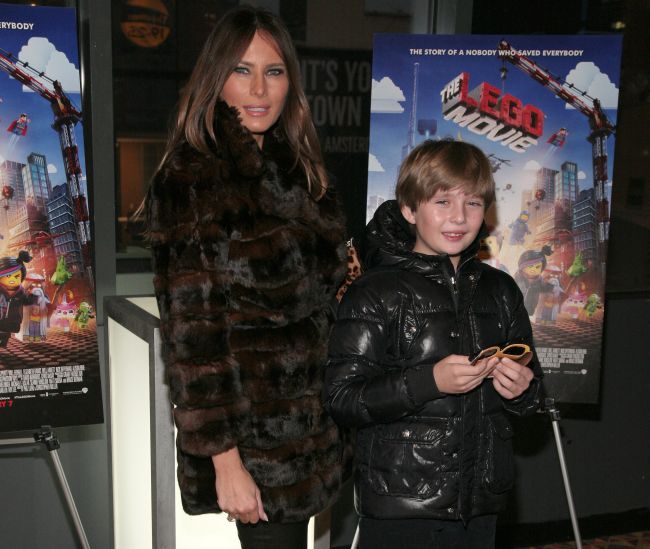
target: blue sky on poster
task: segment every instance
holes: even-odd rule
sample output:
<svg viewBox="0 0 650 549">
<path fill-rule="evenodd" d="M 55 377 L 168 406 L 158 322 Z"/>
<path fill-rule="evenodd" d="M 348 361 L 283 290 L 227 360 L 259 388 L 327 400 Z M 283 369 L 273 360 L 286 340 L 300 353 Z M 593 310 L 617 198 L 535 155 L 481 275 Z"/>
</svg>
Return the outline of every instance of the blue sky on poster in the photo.
<svg viewBox="0 0 650 549">
<path fill-rule="evenodd" d="M 544 132 L 535 145 L 520 154 L 443 119 L 440 93 L 444 86 L 462 72 L 470 73 L 470 91 L 484 81 L 502 90 L 500 71 L 503 63 L 494 53 L 501 39 L 506 39 L 516 50 L 540 50 L 540 55 L 528 55 L 537 64 L 600 100 L 610 121 L 615 125 L 619 83 L 620 35 L 598 36 L 559 36 L 417 35 L 377 34 L 375 38 L 373 53 L 373 82 L 371 114 L 369 173 L 369 195 L 377 194 L 392 198 L 398 168 L 401 161 L 401 148 L 406 143 L 413 90 L 413 70 L 415 61 L 419 63 L 419 78 L 417 108 L 417 119 L 436 119 L 437 131 L 433 138 L 448 137 L 459 138 L 475 143 L 487 153 L 508 161 L 495 174 L 497 186 L 503 189 L 510 184 L 510 191 L 501 193 L 500 199 L 509 211 L 518 212 L 522 190 L 532 187 L 535 169 L 542 165 L 556 170 L 566 160 L 578 163 L 581 189 L 592 186 L 591 146 L 586 140 L 589 133 L 588 119 L 512 64 L 506 62 L 507 74 L 503 91 L 513 94 L 525 104 L 531 104 L 542 109 L 545 115 Z M 568 128 L 569 134 L 563 147 L 551 151 L 546 139 L 562 127 Z M 542 55 L 546 49 L 579 52 L 576 56 Z M 609 175 L 611 180 L 614 140 L 612 136 L 609 140 Z M 413 55 L 411 50 L 430 50 L 429 55 Z M 479 54 L 459 55 L 461 51 L 473 50 Z M 421 135 L 416 135 L 416 143 L 426 138 Z M 457 50 L 455 55 L 449 54 L 449 50 Z"/>
<path fill-rule="evenodd" d="M 77 108 L 81 110 L 79 67 L 75 9 L 69 8 L 0 4 L 0 23 L 10 23 L 0 28 L 0 48 L 9 52 L 39 71 L 44 71 L 49 78 L 60 80 L 65 92 Z M 58 135 L 52 128 L 53 116 L 49 102 L 36 93 L 23 86 L 5 72 L 0 71 L 0 160 L 11 160 L 24 163 L 30 153 L 35 152 L 46 155 L 52 186 L 66 182 Z M 9 146 L 10 133 L 5 130 L 21 113 L 25 113 L 30 120 L 26 136 L 19 139 L 13 148 Z M 76 136 L 82 170 L 85 176 L 83 129 L 81 123 L 76 126 Z M 21 23 L 32 28 L 23 29 L 10 28 L 12 23 Z M 41 82 L 51 89 L 51 85 L 46 81 Z"/>
</svg>

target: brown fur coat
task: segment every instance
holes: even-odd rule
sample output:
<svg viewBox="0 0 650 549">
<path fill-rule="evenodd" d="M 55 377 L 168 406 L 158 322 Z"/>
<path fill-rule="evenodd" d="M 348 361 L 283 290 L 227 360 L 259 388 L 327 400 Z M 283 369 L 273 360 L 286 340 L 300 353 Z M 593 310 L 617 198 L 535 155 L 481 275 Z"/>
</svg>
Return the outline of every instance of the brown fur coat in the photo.
<svg viewBox="0 0 650 549">
<path fill-rule="evenodd" d="M 260 488 L 264 507 L 271 521 L 284 522 L 305 519 L 328 506 L 336 495 L 349 460 L 337 428 L 321 406 L 320 397 L 330 324 L 331 302 L 345 274 L 345 230 L 340 207 L 330 190 L 319 202 L 309 196 L 303 171 L 294 167 L 287 144 L 274 134 L 266 137 L 262 153 L 249 132 L 242 127 L 235 110 L 220 103 L 216 127 L 219 145 L 212 155 L 204 155 L 183 144 L 170 157 L 152 183 L 147 204 L 155 273 L 154 284 L 160 311 L 165 360 L 178 437 L 178 478 L 185 510 L 191 514 L 219 511 L 216 500 L 214 471 L 210 456 L 237 445 L 244 464 Z"/>
</svg>

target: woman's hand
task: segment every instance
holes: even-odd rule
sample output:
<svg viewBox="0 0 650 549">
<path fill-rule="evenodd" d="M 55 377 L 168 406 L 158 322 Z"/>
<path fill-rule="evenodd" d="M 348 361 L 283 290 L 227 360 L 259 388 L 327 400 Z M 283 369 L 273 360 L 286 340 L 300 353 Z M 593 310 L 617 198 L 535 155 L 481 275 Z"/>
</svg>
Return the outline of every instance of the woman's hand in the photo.
<svg viewBox="0 0 650 549">
<path fill-rule="evenodd" d="M 519 363 L 508 358 L 500 358 L 492 373 L 494 389 L 504 398 L 510 400 L 516 398 L 527 390 L 534 376 L 532 370 L 526 366 Z M 527 364 L 532 356 L 523 361 Z"/>
<path fill-rule="evenodd" d="M 461 394 L 466 393 L 479 386 L 487 376 L 491 374 L 498 360 L 494 358 L 483 359 L 478 361 L 475 365 L 471 365 L 467 356 L 455 355 L 449 355 L 434 365 L 433 369 L 433 373 L 437 388 L 443 393 L 450 394 Z"/>
<path fill-rule="evenodd" d="M 243 464 L 236 447 L 219 454 L 212 456 L 213 463 L 216 475 L 216 486 L 217 501 L 220 508 L 228 514 L 229 520 L 237 520 L 243 523 L 256 523 L 260 520 L 269 521 L 263 507 L 260 492 L 254 480 Z"/>
</svg>

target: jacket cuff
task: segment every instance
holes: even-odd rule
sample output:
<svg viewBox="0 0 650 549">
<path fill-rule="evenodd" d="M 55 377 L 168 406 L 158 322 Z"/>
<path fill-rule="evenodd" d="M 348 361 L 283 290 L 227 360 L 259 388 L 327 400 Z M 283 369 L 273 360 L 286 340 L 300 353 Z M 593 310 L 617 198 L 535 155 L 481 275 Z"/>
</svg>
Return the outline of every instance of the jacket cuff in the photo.
<svg viewBox="0 0 650 549">
<path fill-rule="evenodd" d="M 518 397 L 508 401 L 504 401 L 504 406 L 506 410 L 518 416 L 524 416 L 532 414 L 539 410 L 544 396 L 544 389 L 540 378 L 533 378 L 530 385 L 527 390 Z"/>
<path fill-rule="evenodd" d="M 419 406 L 437 398 L 440 398 L 445 395 L 439 391 L 434 379 L 432 366 L 424 366 L 420 367 L 404 369 L 404 378 L 409 396 L 411 397 L 415 405 Z"/>
</svg>

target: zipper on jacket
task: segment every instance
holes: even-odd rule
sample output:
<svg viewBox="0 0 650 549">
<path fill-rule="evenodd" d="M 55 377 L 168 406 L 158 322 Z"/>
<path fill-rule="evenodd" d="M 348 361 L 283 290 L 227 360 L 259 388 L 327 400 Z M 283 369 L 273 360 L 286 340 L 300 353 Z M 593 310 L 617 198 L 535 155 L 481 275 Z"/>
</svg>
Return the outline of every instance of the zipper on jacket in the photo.
<svg viewBox="0 0 650 549">
<path fill-rule="evenodd" d="M 458 486 L 457 512 L 461 519 L 465 522 L 465 515 L 462 502 L 464 497 L 464 487 L 463 482 L 464 478 L 463 469 L 463 465 L 465 449 L 465 411 L 466 403 L 465 401 L 466 395 L 462 394 L 461 397 L 461 411 L 460 415 L 461 429 L 461 439 L 457 466 L 459 471 L 458 478 L 459 479 Z"/>
<path fill-rule="evenodd" d="M 458 282 L 460 275 L 462 269 L 475 258 L 475 256 L 471 256 L 463 260 L 459 265 L 457 269 L 453 274 L 448 277 L 449 280 L 455 307 L 456 317 L 458 320 L 459 313 L 462 311 L 459 311 L 459 293 L 457 280 Z M 473 291 L 475 285 L 473 284 L 470 289 Z M 474 277 L 470 276 L 470 280 L 474 281 Z M 471 331 L 471 325 L 470 328 Z"/>
<path fill-rule="evenodd" d="M 453 265 L 448 257 L 447 260 L 443 262 L 441 266 L 441 270 L 446 280 L 451 291 L 454 304 L 454 308 L 456 313 L 456 318 L 458 315 L 458 307 L 459 303 L 458 290 L 456 278 L 456 274 L 457 272 L 453 270 Z"/>
<path fill-rule="evenodd" d="M 458 289 L 455 276 L 453 274 L 450 278 L 451 287 L 453 300 L 456 313 L 457 317 L 459 312 L 458 306 L 459 308 L 459 302 Z"/>
</svg>

